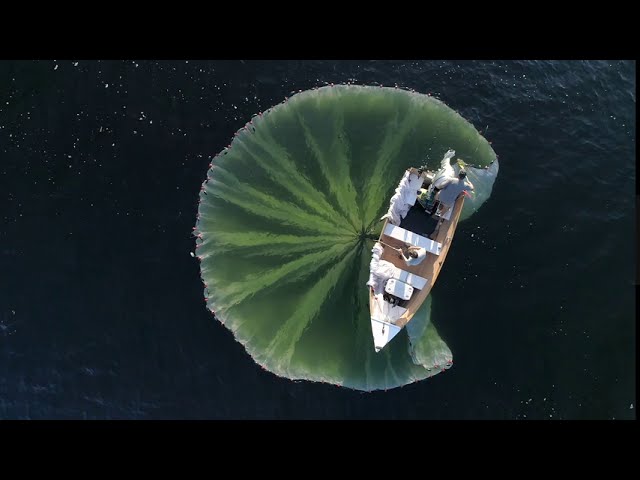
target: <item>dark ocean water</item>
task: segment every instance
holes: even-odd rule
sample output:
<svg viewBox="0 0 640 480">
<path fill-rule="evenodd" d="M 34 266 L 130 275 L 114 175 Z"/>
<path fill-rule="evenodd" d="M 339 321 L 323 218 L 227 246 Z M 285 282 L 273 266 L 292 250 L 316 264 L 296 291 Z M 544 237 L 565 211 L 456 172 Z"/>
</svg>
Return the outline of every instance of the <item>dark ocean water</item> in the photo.
<svg viewBox="0 0 640 480">
<path fill-rule="evenodd" d="M 635 62 L 617 61 L 391 61 L 225 61 L 221 62 L 0 61 L 0 419 L 203 418 L 635 419 L 636 363 L 635 300 L 636 265 L 635 192 Z M 260 369 L 225 329 L 205 309 L 197 261 L 190 257 L 199 189 L 211 159 L 254 114 L 266 109 L 298 90 L 347 81 L 363 84 L 395 85 L 433 94 L 473 123 L 491 142 L 500 159 L 500 171 L 491 199 L 457 230 L 455 244 L 438 281 L 433 313 L 439 332 L 454 353 L 455 366 L 436 377 L 400 389 L 364 394 L 328 385 L 286 381 Z"/>
</svg>

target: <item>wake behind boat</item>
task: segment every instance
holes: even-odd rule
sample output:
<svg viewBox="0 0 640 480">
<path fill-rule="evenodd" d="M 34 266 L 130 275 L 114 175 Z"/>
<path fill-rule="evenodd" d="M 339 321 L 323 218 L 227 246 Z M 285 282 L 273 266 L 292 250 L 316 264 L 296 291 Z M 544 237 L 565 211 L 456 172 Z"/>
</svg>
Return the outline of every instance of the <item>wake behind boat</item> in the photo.
<svg viewBox="0 0 640 480">
<path fill-rule="evenodd" d="M 464 202 L 464 192 L 474 186 L 464 178 L 464 169 L 460 168 L 457 180 L 450 160 L 456 152 L 449 150 L 441 163 L 441 169 L 436 173 L 414 168 L 407 169 L 390 201 L 389 211 L 382 217 L 384 224 L 378 241 L 373 247 L 370 269 L 369 288 L 371 324 L 375 350 L 379 351 L 396 336 L 413 317 L 427 297 L 436 281 L 450 247 Z"/>
</svg>

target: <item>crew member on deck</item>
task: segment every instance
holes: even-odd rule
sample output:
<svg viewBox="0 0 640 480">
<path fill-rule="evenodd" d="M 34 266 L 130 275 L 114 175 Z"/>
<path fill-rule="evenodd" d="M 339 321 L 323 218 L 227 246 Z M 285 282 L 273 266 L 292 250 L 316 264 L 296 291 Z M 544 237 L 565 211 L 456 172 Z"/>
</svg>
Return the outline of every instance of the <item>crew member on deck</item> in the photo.
<svg viewBox="0 0 640 480">
<path fill-rule="evenodd" d="M 447 211 L 452 208 L 459 195 L 464 192 L 474 190 L 474 186 L 471 181 L 467 179 L 465 170 L 461 167 L 457 178 L 453 177 L 447 178 L 445 186 L 440 189 L 435 197 L 440 203 L 438 207 L 437 213 L 441 218 L 437 224 L 435 230 L 428 237 L 432 239 L 435 239 L 444 220 L 443 218 Z"/>
<path fill-rule="evenodd" d="M 436 199 L 440 202 L 441 206 L 440 214 L 441 216 L 445 214 L 449 208 L 452 208 L 458 196 L 464 191 L 470 191 L 474 190 L 474 186 L 471 181 L 467 178 L 465 169 L 460 169 L 457 178 L 453 177 L 447 178 L 446 183 L 441 187 L 436 196 Z"/>
<path fill-rule="evenodd" d="M 414 266 L 420 264 L 426 256 L 426 249 L 421 247 L 411 246 L 400 254 L 400 255 L 408 266 Z"/>
</svg>

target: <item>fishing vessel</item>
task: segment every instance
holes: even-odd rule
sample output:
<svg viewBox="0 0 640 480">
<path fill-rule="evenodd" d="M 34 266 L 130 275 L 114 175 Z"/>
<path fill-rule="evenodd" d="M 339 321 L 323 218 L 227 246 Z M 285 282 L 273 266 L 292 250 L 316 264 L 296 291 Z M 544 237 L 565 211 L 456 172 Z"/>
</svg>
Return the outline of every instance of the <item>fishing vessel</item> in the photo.
<svg viewBox="0 0 640 480">
<path fill-rule="evenodd" d="M 444 155 L 439 172 L 413 168 L 406 170 L 390 202 L 389 211 L 381 219 L 384 223 L 380 236 L 373 248 L 368 285 L 369 291 L 371 325 L 375 351 L 379 352 L 386 345 L 409 323 L 433 288 L 450 248 L 464 202 L 466 192 L 460 193 L 449 208 L 438 201 L 435 193 L 442 180 L 456 175 L 454 168 L 449 162 L 456 152 L 450 150 Z M 407 254 L 408 250 L 420 251 L 424 257 L 417 265 Z M 460 160 L 458 165 L 461 169 L 464 164 Z"/>
</svg>

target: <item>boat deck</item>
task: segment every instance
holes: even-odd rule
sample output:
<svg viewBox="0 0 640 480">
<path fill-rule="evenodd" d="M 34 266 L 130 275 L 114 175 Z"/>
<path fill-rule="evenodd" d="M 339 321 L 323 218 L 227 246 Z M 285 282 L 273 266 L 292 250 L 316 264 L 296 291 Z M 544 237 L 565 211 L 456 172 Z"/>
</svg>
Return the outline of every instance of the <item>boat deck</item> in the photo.
<svg viewBox="0 0 640 480">
<path fill-rule="evenodd" d="M 416 233 L 422 236 L 427 237 L 434 231 L 437 224 L 438 219 L 428 214 L 419 202 L 416 201 L 415 205 L 411 208 L 404 219 L 402 219 L 400 226 L 405 229 Z"/>
<path fill-rule="evenodd" d="M 443 221 L 434 240 L 442 245 L 439 255 L 428 253 L 426 258 L 418 265 L 409 267 L 397 251 L 384 245 L 384 250 L 381 260 L 386 260 L 401 269 L 424 278 L 427 282 L 422 289 L 415 289 L 410 300 L 400 302 L 399 305 L 408 310 L 394 322 L 396 326 L 402 327 L 408 323 L 426 298 L 436 280 L 446 256 L 453 236 L 464 201 L 464 197 L 462 194 L 456 201 L 449 219 Z M 429 216 L 417 202 L 403 220 L 400 227 L 415 233 L 423 237 L 428 237 L 434 230 L 441 217 Z M 404 242 L 385 234 L 386 221 L 379 239 L 385 244 L 397 248 L 407 246 Z"/>
</svg>

